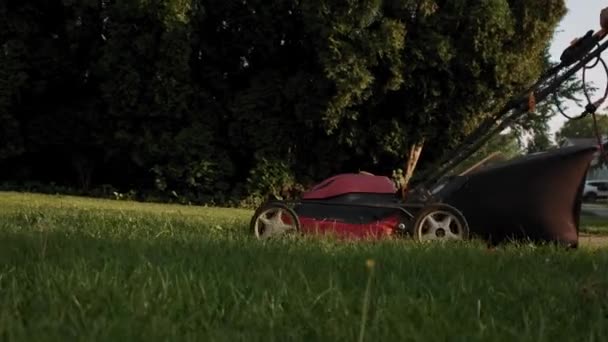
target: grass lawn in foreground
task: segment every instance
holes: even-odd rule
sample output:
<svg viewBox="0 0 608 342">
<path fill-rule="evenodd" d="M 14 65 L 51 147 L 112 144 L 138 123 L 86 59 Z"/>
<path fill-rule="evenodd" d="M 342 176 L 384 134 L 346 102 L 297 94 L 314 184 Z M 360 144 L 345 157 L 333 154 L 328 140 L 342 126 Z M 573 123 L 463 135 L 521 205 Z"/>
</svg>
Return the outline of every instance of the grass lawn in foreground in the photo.
<svg viewBox="0 0 608 342">
<path fill-rule="evenodd" d="M 570 251 L 549 247 L 507 246 L 489 252 L 481 243 L 473 242 L 442 245 L 421 245 L 403 240 L 352 243 L 310 238 L 286 239 L 262 243 L 251 238 L 246 232 L 251 211 L 242 210 L 175 206 L 10 193 L 0 193 L 0 336 L 3 341 L 89 340 L 298 341 L 355 341 L 362 337 L 367 341 L 579 341 L 608 340 L 608 251 L 601 248 Z"/>
</svg>

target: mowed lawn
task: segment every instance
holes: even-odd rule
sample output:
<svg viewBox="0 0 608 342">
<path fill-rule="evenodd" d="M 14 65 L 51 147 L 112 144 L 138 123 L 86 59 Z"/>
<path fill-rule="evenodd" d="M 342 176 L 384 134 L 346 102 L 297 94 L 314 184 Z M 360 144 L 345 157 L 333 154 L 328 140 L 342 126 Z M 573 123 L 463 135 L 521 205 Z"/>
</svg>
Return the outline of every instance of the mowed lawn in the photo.
<svg viewBox="0 0 608 342">
<path fill-rule="evenodd" d="M 362 242 L 356 243 L 302 237 L 261 243 L 248 236 L 247 227 L 252 211 L 244 210 L 178 206 L 0 192 L 0 341 L 100 340 L 111 341 L 449 341 L 608 341 L 608 251 L 602 248 L 582 248 L 570 251 L 552 247 L 504 246 L 490 252 L 479 242 L 438 245 L 421 245 L 407 241 Z"/>
</svg>

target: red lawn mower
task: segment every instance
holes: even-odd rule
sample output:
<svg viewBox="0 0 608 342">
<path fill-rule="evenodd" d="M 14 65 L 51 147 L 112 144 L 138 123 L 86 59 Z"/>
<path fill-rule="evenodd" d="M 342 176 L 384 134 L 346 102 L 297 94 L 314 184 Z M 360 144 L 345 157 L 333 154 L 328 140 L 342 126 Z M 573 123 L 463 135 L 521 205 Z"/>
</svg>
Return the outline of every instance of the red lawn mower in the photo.
<svg viewBox="0 0 608 342">
<path fill-rule="evenodd" d="M 561 84 L 582 69 L 584 80 L 585 70 L 601 65 L 608 72 L 608 68 L 601 55 L 608 47 L 608 42 L 601 43 L 606 33 L 602 30 L 596 33 L 590 31 L 565 50 L 561 57 L 561 63 L 545 72 L 536 83 L 491 116 L 453 152 L 449 153 L 425 173 L 404 198 L 396 183 L 387 177 L 371 175 L 366 173 L 337 175 L 321 182 L 294 201 L 271 199 L 257 209 L 251 220 L 250 229 L 255 237 L 263 239 L 296 232 L 308 234 L 328 234 L 346 238 L 365 238 L 409 237 L 419 241 L 466 240 L 474 236 L 495 244 L 510 240 L 526 240 L 540 242 L 552 242 L 573 247 L 578 245 L 579 220 L 582 201 L 582 193 L 587 172 L 598 151 L 603 152 L 602 145 L 564 148 L 526 156 L 475 170 L 462 175 L 445 177 L 457 166 L 485 144 L 490 138 L 504 130 L 517 120 L 533 111 L 534 104 L 555 95 Z M 608 87 L 599 101 L 592 102 L 585 89 L 588 104 L 579 118 L 594 114 L 608 94 Z"/>
</svg>

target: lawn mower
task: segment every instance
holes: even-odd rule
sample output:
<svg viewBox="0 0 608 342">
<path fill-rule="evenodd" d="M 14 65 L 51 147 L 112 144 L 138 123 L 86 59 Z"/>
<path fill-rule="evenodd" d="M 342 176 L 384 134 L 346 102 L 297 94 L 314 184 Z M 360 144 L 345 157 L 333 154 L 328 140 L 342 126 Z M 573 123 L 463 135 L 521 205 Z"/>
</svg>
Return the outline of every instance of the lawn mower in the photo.
<svg viewBox="0 0 608 342">
<path fill-rule="evenodd" d="M 510 240 L 523 240 L 538 242 L 551 242 L 573 247 L 578 246 L 579 222 L 585 178 L 591 163 L 599 152 L 603 156 L 602 144 L 555 149 L 485 166 L 474 168 L 455 176 L 449 174 L 461 163 L 482 147 L 491 137 L 499 133 L 524 116 L 533 113 L 534 105 L 555 95 L 564 82 L 582 70 L 584 82 L 586 70 L 601 65 L 608 72 L 608 67 L 600 55 L 608 48 L 608 42 L 602 43 L 607 31 L 601 30 L 597 32 L 591 31 L 571 44 L 562 54 L 560 63 L 546 71 L 538 81 L 491 115 L 453 151 L 449 152 L 415 182 L 407 194 L 391 178 L 364 173 L 339 174 L 323 181 L 301 195 L 298 200 L 288 201 L 271 198 L 256 210 L 250 222 L 251 233 L 257 238 L 264 239 L 293 232 L 334 235 L 339 237 L 373 239 L 392 237 L 408 237 L 420 241 L 467 240 L 474 236 L 495 244 Z M 594 114 L 608 96 L 608 85 L 602 98 L 593 102 L 585 89 L 588 104 L 582 114 L 574 119 Z"/>
</svg>

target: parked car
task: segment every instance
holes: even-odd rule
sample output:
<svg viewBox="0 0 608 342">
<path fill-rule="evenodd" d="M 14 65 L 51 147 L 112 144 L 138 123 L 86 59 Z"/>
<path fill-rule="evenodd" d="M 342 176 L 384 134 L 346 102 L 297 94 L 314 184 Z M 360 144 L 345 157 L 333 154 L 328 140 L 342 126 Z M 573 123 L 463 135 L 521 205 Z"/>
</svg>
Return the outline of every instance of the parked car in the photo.
<svg viewBox="0 0 608 342">
<path fill-rule="evenodd" d="M 608 180 L 590 180 L 585 183 L 583 194 L 583 198 L 585 202 L 594 202 L 599 199 L 604 199 L 608 198 Z"/>
</svg>

